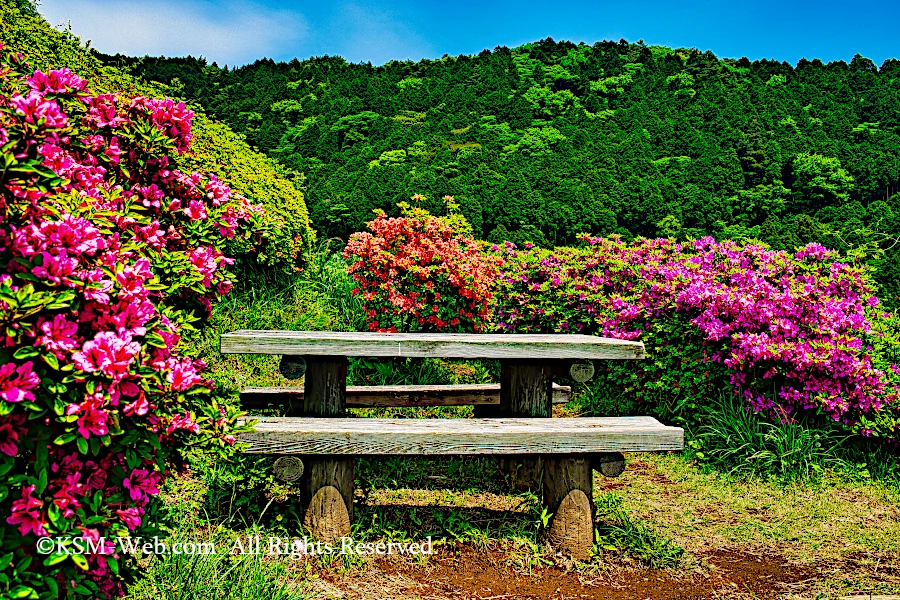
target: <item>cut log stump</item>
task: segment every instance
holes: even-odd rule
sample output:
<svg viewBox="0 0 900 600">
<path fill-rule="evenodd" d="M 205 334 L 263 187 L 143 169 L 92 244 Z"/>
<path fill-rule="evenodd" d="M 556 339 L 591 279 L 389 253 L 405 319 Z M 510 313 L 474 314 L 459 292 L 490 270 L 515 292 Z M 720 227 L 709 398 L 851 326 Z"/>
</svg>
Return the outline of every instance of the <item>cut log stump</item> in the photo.
<svg viewBox="0 0 900 600">
<path fill-rule="evenodd" d="M 349 457 L 333 458 L 314 456 L 305 460 L 308 475 L 301 483 L 301 501 L 303 505 L 303 523 L 313 538 L 329 544 L 349 535 L 352 516 L 355 459 Z M 340 356 L 316 356 L 307 358 L 302 414 L 306 416 L 339 417 L 344 415 L 346 403 L 346 388 L 347 358 Z"/>
<path fill-rule="evenodd" d="M 563 457 L 556 455 L 545 455 L 543 476 L 544 492 L 544 502 L 548 511 L 552 514 L 547 532 L 547 541 L 557 550 L 570 555 L 577 560 L 588 559 L 594 540 L 591 464 L 589 457 Z"/>
<path fill-rule="evenodd" d="M 619 477 L 624 472 L 626 465 L 625 459 L 623 454 L 618 452 L 610 452 L 606 453 L 597 453 L 590 456 L 591 460 L 592 468 L 600 472 L 603 476 L 613 478 Z"/>
</svg>

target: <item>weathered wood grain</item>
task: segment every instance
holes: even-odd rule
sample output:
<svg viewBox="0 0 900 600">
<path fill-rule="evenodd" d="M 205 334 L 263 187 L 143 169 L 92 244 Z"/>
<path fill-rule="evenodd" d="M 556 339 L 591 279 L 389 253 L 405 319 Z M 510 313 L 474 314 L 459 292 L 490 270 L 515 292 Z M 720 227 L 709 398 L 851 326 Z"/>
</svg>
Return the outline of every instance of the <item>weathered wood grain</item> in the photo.
<svg viewBox="0 0 900 600">
<path fill-rule="evenodd" d="M 330 332 L 241 330 L 220 335 L 220 348 L 222 353 L 283 354 L 298 356 L 332 355 L 339 356 L 470 358 L 615 359 L 644 359 L 644 345 L 640 342 L 575 334 L 462 334 L 416 333 Z"/>
<path fill-rule="evenodd" d="M 307 369 L 304 381 L 304 390 L 301 414 L 305 415 L 329 417 L 344 415 L 346 406 L 346 380 L 348 361 L 344 356 L 314 356 L 307 361 Z"/>
<path fill-rule="evenodd" d="M 299 480 L 302 476 L 305 468 L 301 459 L 293 455 L 288 456 L 282 456 L 275 460 L 272 469 L 276 478 L 282 481 L 291 482 Z"/>
<path fill-rule="evenodd" d="M 407 385 L 385 386 L 346 386 L 346 407 L 351 408 L 480 405 L 500 405 L 500 384 L 460 384 L 458 385 Z M 242 405 L 246 408 L 265 407 L 271 405 L 302 403 L 304 389 L 300 387 L 270 387 L 266 388 L 245 388 L 240 394 Z M 571 400 L 571 387 L 553 383 L 552 402 L 556 404 L 564 404 Z"/>
<path fill-rule="evenodd" d="M 603 452 L 679 450 L 683 448 L 683 432 L 681 428 L 665 426 L 651 417 L 533 419 L 529 418 L 463 419 L 382 419 L 261 417 L 253 432 L 239 434 L 239 439 L 250 444 L 249 453 L 266 454 L 337 455 L 493 455 L 516 454 L 577 454 Z"/>
</svg>

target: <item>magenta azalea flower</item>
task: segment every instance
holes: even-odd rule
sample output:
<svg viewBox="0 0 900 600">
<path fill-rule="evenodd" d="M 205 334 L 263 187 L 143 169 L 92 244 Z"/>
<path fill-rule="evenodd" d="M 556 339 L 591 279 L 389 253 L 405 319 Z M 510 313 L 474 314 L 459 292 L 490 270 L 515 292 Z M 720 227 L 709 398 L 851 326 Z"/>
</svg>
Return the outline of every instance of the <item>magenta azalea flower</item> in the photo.
<svg viewBox="0 0 900 600">
<path fill-rule="evenodd" d="M 25 415 L 19 414 L 14 415 L 0 416 L 0 451 L 8 456 L 16 456 L 18 453 L 18 443 L 21 436 L 28 432 L 25 426 L 26 419 Z"/>
<path fill-rule="evenodd" d="M 33 401 L 35 397 L 31 390 L 37 387 L 40 382 L 39 376 L 32 371 L 33 363 L 30 361 L 18 366 L 11 362 L 0 366 L 0 398 L 8 402 L 16 403 L 28 400 Z"/>
<path fill-rule="evenodd" d="M 144 501 L 148 499 L 150 495 L 155 495 L 159 493 L 157 487 L 161 479 L 159 473 L 142 469 L 134 469 L 128 477 L 123 482 L 123 486 L 129 491 L 131 500 L 136 501 Z"/>
<path fill-rule="evenodd" d="M 35 485 L 29 485 L 22 488 L 22 495 L 20 499 L 13 501 L 12 506 L 12 515 L 6 519 L 7 524 L 18 526 L 21 535 L 27 535 L 33 533 L 38 536 L 44 536 L 49 535 L 44 527 L 45 524 L 40 510 L 43 505 L 43 500 L 31 497 L 35 490 Z"/>
</svg>

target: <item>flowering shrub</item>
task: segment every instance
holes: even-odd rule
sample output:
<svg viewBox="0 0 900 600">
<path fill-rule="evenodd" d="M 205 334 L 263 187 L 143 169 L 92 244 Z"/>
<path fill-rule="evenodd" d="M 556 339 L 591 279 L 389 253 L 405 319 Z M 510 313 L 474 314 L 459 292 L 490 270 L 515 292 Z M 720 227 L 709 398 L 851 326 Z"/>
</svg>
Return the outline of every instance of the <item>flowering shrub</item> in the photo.
<svg viewBox="0 0 900 600">
<path fill-rule="evenodd" d="M 260 212 L 213 177 L 170 169 L 170 156 L 190 148 L 192 113 L 172 100 L 91 95 L 82 79 L 66 69 L 24 76 L 17 56 L 6 56 L 0 68 L 0 143 L 3 163 L 0 185 L 0 476 L 0 597 L 37 598 L 118 596 L 122 590 L 120 577 L 131 560 L 113 540 L 143 527 L 145 508 L 164 478 L 166 462 L 181 444 L 213 443 L 228 451 L 235 412 L 208 400 L 212 384 L 199 375 L 204 365 L 182 355 L 182 335 L 192 327 L 194 309 L 206 309 L 232 286 L 228 260 L 218 248 L 227 238 L 254 238 Z M 40 535 L 59 539 L 59 551 L 41 556 L 34 546 Z M 90 541 L 88 554 L 65 552 Z"/>
<path fill-rule="evenodd" d="M 836 254 L 814 243 L 792 255 L 753 244 L 742 246 L 706 238 L 690 243 L 640 239 L 628 245 L 618 239 L 586 238 L 584 246 L 547 251 L 535 248 L 520 250 L 508 243 L 503 251 L 506 260 L 498 294 L 497 319 L 501 330 L 528 332 L 578 332 L 645 341 L 651 359 L 629 366 L 613 366 L 615 378 L 628 380 L 627 391 L 648 402 L 668 394 L 676 411 L 695 407 L 722 376 L 757 410 L 786 420 L 802 413 L 820 413 L 865 435 L 900 436 L 900 423 L 886 407 L 896 406 L 898 369 L 870 346 L 885 334 L 872 330 L 872 319 L 882 319 L 865 269 L 840 262 Z"/>
<path fill-rule="evenodd" d="M 344 257 L 353 260 L 348 270 L 360 286 L 353 290 L 354 295 L 362 295 L 370 330 L 379 332 L 418 331 L 478 332 L 484 330 L 491 297 L 490 287 L 497 275 L 498 259 L 482 253 L 483 244 L 473 239 L 465 221 L 459 214 L 452 214 L 455 205 L 449 196 L 444 198 L 451 210 L 450 217 L 437 217 L 404 202 L 399 204 L 403 217 L 391 218 L 380 212 L 368 225 L 371 232 L 359 232 L 352 235 L 343 253 Z M 421 200 L 422 196 L 414 196 L 412 200 Z"/>
</svg>

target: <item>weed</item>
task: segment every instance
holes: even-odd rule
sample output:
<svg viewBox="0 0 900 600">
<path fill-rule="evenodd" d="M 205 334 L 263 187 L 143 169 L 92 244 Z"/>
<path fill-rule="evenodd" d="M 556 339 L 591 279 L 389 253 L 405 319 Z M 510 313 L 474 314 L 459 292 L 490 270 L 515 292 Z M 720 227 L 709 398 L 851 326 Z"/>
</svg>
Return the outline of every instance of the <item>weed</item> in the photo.
<svg viewBox="0 0 900 600">
<path fill-rule="evenodd" d="M 636 556 L 653 568 L 665 568 L 677 566 L 684 555 L 684 550 L 680 547 L 649 529 L 642 523 L 633 519 L 624 507 L 622 498 L 614 492 L 600 495 L 596 500 L 597 517 L 600 522 L 596 529 L 595 554 L 600 554 L 604 550 L 622 550 Z"/>
</svg>

